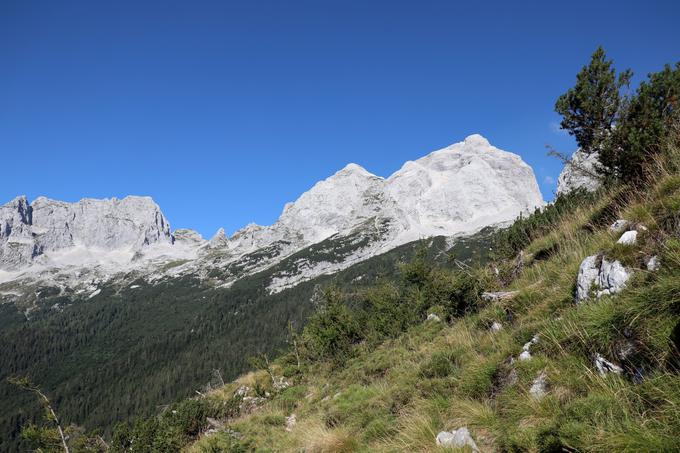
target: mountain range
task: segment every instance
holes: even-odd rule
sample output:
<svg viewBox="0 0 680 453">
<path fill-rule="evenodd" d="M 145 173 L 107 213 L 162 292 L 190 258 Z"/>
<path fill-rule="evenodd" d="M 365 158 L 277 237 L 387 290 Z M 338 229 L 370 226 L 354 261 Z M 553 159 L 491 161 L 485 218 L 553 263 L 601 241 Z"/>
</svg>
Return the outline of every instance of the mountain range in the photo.
<svg viewBox="0 0 680 453">
<path fill-rule="evenodd" d="M 294 202 L 286 204 L 279 219 L 272 226 L 248 225 L 228 237 L 222 228 L 209 241 L 193 230 L 173 230 L 157 204 L 149 197 L 129 196 L 123 199 L 87 199 L 70 203 L 40 197 L 29 203 L 25 196 L 20 196 L 0 207 L 0 301 L 18 303 L 29 312 L 40 297 L 40 288 L 49 287 L 63 295 L 85 298 L 95 297 L 104 285 L 123 287 L 140 278 L 150 283 L 191 275 L 209 286 L 228 287 L 243 277 L 268 269 L 310 246 L 323 244 L 313 260 L 308 256 L 290 260 L 284 268 L 274 272 L 266 283 L 268 292 L 275 293 L 320 275 L 331 274 L 371 257 L 419 239 L 438 236 L 453 238 L 470 235 L 488 226 L 500 226 L 544 204 L 533 171 L 518 155 L 498 149 L 480 135 L 471 135 L 464 140 L 405 164 L 388 178 L 377 176 L 356 164 L 350 164 L 304 193 Z"/>
</svg>

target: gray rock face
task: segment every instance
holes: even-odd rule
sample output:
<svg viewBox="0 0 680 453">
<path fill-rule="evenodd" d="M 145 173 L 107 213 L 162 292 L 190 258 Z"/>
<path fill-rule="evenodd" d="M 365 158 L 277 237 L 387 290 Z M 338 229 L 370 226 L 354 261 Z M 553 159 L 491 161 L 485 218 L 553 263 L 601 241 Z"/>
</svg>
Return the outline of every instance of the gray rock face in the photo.
<svg viewBox="0 0 680 453">
<path fill-rule="evenodd" d="M 470 447 L 473 452 L 480 452 L 474 440 L 471 436 L 468 429 L 465 426 L 456 430 L 449 432 L 443 431 L 438 434 L 436 438 L 436 444 L 440 446 L 446 447 L 459 448 Z"/>
<path fill-rule="evenodd" d="M 623 267 L 619 261 L 610 262 L 598 255 L 585 257 L 580 266 L 577 278 L 576 299 L 576 303 L 580 303 L 590 298 L 591 290 L 596 290 L 596 297 L 598 298 L 604 295 L 609 295 L 617 293 L 624 289 L 627 281 L 630 277 L 631 273 Z"/>
<path fill-rule="evenodd" d="M 33 239 L 32 222 L 32 210 L 25 196 L 21 196 L 0 207 L 0 269 L 5 268 L 15 268 L 24 265 L 32 260 L 39 252 L 39 247 Z"/>
<path fill-rule="evenodd" d="M 178 229 L 173 232 L 174 238 L 177 243 L 181 243 L 198 247 L 202 246 L 206 243 L 205 239 L 197 231 L 189 229 Z"/>
<path fill-rule="evenodd" d="M 587 154 L 579 148 L 572 156 L 571 160 L 563 169 L 558 178 L 557 196 L 562 195 L 572 192 L 577 189 L 583 189 L 587 191 L 592 192 L 598 189 L 601 183 L 599 178 L 596 172 L 596 168 L 599 162 L 599 157 L 598 153 Z"/>
<path fill-rule="evenodd" d="M 216 233 L 210 240 L 207 245 L 211 248 L 224 248 L 228 247 L 229 241 L 227 237 L 223 228 L 220 228 Z"/>
<path fill-rule="evenodd" d="M 480 135 L 471 135 L 463 141 L 404 164 L 402 168 L 387 178 L 374 175 L 356 164 L 351 164 L 311 188 L 292 203 L 287 204 L 278 220 L 271 226 L 248 225 L 229 238 L 221 229 L 209 242 L 187 229 L 171 233 L 165 218 L 150 198 L 130 197 L 120 200 L 83 200 L 77 203 L 67 203 L 41 198 L 29 205 L 24 196 L 0 208 L 0 285 L 21 281 L 73 289 L 82 285 L 87 291 L 93 278 L 105 281 L 138 272 L 150 281 L 193 274 L 211 284 L 227 286 L 241 278 L 269 267 L 312 245 L 328 241 L 323 247 L 338 255 L 331 260 L 303 257 L 295 258 L 289 267 L 275 272 L 267 283 L 267 292 L 279 292 L 321 275 L 334 273 L 371 257 L 412 241 L 435 236 L 457 237 L 476 233 L 485 227 L 504 225 L 544 204 L 533 170 L 519 156 L 496 148 Z"/>
<path fill-rule="evenodd" d="M 68 203 L 40 197 L 29 205 L 25 197 L 19 197 L 0 208 L 0 269 L 10 270 L 29 264 L 37 257 L 45 253 L 75 247 L 81 247 L 107 251 L 127 249 L 133 251 L 155 243 L 172 243 L 173 239 L 169 225 L 159 208 L 150 197 L 130 197 L 119 200 L 115 198 L 103 200 L 85 199 L 75 203 Z"/>
</svg>

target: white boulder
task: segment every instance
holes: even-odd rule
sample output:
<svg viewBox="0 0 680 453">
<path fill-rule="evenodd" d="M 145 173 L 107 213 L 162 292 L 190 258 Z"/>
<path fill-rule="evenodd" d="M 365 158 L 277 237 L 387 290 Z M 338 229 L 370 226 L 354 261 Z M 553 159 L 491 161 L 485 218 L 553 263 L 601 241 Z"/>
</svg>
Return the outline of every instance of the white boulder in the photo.
<svg viewBox="0 0 680 453">
<path fill-rule="evenodd" d="M 636 243 L 637 239 L 638 232 L 635 230 L 629 230 L 631 231 L 627 231 L 619 238 L 617 242 L 618 244 L 629 245 L 633 245 Z"/>
<path fill-rule="evenodd" d="M 543 370 L 533 382 L 529 392 L 532 397 L 538 400 L 544 397 L 547 393 L 547 374 Z"/>
<path fill-rule="evenodd" d="M 598 255 L 593 255 L 585 258 L 580 265 L 577 278 L 576 295 L 576 299 L 577 303 L 588 299 L 592 285 L 598 280 L 600 269 L 598 262 Z"/>
<path fill-rule="evenodd" d="M 471 436 L 466 426 L 450 432 L 443 431 L 438 434 L 436 438 L 436 444 L 444 447 L 461 448 L 470 447 L 473 452 L 480 452 L 474 440 Z"/>
<path fill-rule="evenodd" d="M 596 289 L 596 297 L 618 293 L 624 288 L 631 274 L 618 260 L 611 262 L 600 256 L 596 255 L 585 257 L 580 266 L 577 278 L 576 295 L 576 303 L 580 303 L 590 298 L 591 290 Z"/>
</svg>

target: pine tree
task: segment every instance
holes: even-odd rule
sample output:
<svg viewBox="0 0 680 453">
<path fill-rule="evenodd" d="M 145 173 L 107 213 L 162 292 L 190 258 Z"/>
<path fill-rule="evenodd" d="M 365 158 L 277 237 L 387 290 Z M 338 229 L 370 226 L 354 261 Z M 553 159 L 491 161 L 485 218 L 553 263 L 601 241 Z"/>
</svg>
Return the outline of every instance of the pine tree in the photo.
<svg viewBox="0 0 680 453">
<path fill-rule="evenodd" d="M 634 96 L 627 105 L 611 144 L 600 155 L 600 161 L 618 180 L 633 181 L 643 178 L 645 169 L 650 162 L 660 153 L 670 132 L 680 127 L 680 62 L 674 66 L 666 65 L 662 71 L 648 75 L 648 80 L 641 82 Z"/>
<path fill-rule="evenodd" d="M 593 153 L 603 148 L 609 139 L 613 128 L 618 120 L 624 100 L 621 95 L 622 87 L 628 87 L 632 73 L 629 69 L 621 73 L 617 77 L 612 60 L 608 60 L 602 47 L 598 47 L 592 56 L 589 65 L 583 67 L 577 75 L 576 85 L 558 98 L 555 107 L 556 112 L 562 115 L 561 128 L 566 130 L 575 137 L 578 144 L 585 153 Z"/>
</svg>

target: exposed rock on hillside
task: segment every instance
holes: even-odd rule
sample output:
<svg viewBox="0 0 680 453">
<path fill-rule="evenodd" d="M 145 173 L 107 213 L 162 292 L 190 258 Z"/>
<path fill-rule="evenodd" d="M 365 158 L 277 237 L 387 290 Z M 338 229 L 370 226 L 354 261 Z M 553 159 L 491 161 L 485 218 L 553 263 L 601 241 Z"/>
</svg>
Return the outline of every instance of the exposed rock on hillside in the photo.
<svg viewBox="0 0 680 453">
<path fill-rule="evenodd" d="M 444 431 L 439 433 L 436 438 L 436 444 L 445 447 L 461 449 L 467 447 L 468 447 L 474 452 L 478 453 L 479 450 L 474 440 L 471 436 L 468 429 L 465 426 L 456 430 L 449 432 Z"/>
<path fill-rule="evenodd" d="M 595 290 L 598 298 L 604 295 L 614 294 L 619 292 L 625 287 L 626 283 L 630 277 L 630 272 L 617 260 L 611 262 L 599 255 L 593 255 L 585 258 L 581 263 L 577 279 L 576 298 L 576 303 L 580 303 L 590 298 L 591 290 Z"/>
<path fill-rule="evenodd" d="M 599 162 L 599 157 L 598 153 L 588 154 L 579 149 L 572 155 L 571 161 L 565 165 L 558 178 L 557 195 L 561 195 L 566 194 L 577 189 L 583 189 L 590 192 L 595 191 L 600 185 L 600 181 L 596 169 Z"/>
</svg>

